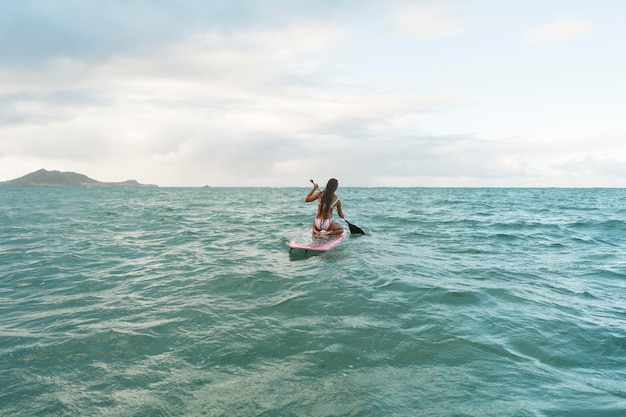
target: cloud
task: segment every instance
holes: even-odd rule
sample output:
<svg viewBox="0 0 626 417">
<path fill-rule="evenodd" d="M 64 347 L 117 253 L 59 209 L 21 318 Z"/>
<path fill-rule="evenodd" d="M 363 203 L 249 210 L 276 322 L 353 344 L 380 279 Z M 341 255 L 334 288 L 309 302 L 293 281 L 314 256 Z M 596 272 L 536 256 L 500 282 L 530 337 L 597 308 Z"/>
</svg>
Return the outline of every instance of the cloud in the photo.
<svg viewBox="0 0 626 417">
<path fill-rule="evenodd" d="M 423 4 L 414 4 L 393 11 L 391 20 L 395 30 L 410 35 L 419 40 L 425 41 L 429 41 L 452 36 L 457 35 L 465 31 L 467 27 L 467 19 L 459 10 L 444 4 L 433 5 Z"/>
<path fill-rule="evenodd" d="M 300 22 L 277 29 L 227 33 L 211 30 L 167 43 L 138 55 L 121 52 L 97 62 L 88 62 L 78 57 L 51 57 L 36 67 L 19 70 L 0 68 L 0 107 L 7 110 L 4 120 L 0 120 L 0 132 L 3 138 L 2 158 L 29 158 L 38 162 L 46 158 L 61 165 L 45 168 L 67 170 L 70 162 L 76 171 L 88 166 L 90 177 L 108 179 L 105 170 L 95 172 L 96 166 L 129 166 L 150 176 L 145 181 L 171 186 L 184 179 L 169 172 L 185 170 L 194 183 L 185 185 L 219 184 L 228 185 L 284 182 L 286 169 L 316 169 L 332 161 L 338 162 L 368 137 L 375 148 L 384 149 L 387 138 L 395 135 L 392 120 L 413 113 L 436 111 L 467 105 L 468 99 L 458 96 L 329 92 L 325 89 L 323 51 L 337 42 L 344 31 L 334 23 Z"/>
<path fill-rule="evenodd" d="M 601 154 L 595 154 L 593 155 L 587 155 L 582 158 L 572 159 L 563 164 L 555 165 L 555 168 L 563 171 L 571 175 L 580 176 L 620 177 L 626 177 L 626 160 L 613 155 Z"/>
<path fill-rule="evenodd" d="M 567 17 L 555 21 L 539 25 L 529 28 L 523 36 L 521 42 L 528 45 L 537 44 L 548 44 L 564 42 L 580 38 L 588 35 L 593 32 L 593 27 L 587 22 L 579 18 L 573 17 Z"/>
<path fill-rule="evenodd" d="M 172 2 L 164 0 L 110 1 L 33 0 L 6 4 L 0 22 L 0 180 L 13 178 L 40 168 L 78 171 L 105 181 L 133 179 L 163 185 L 301 185 L 303 181 L 337 176 L 344 185 L 553 185 L 540 182 L 542 178 L 572 178 L 581 168 L 594 175 L 623 176 L 616 155 L 623 150 L 622 127 L 597 121 L 614 119 L 603 94 L 603 119 L 590 117 L 585 137 L 576 142 L 570 139 L 579 132 L 566 106 L 553 106 L 568 114 L 560 122 L 550 110 L 543 112 L 545 121 L 523 106 L 515 124 L 516 110 L 497 100 L 504 89 L 508 100 L 524 100 L 536 83 L 551 83 L 532 99 L 547 101 L 555 78 L 572 72 L 543 66 L 529 84 L 516 61 L 506 67 L 510 55 L 491 55 L 495 45 L 478 30 L 465 37 L 471 21 L 456 1 L 284 1 Z M 571 18 L 528 29 L 526 43 L 563 41 L 590 33 L 592 28 L 581 19 Z M 615 131 L 618 139 L 598 149 L 597 128 Z M 488 24 L 498 24 L 482 17 L 473 6 L 472 17 Z M 476 61 L 486 70 L 484 78 L 477 73 Z M 577 74 L 588 77 L 587 67 L 579 66 Z M 447 38 L 445 45 L 427 42 Z M 605 69 L 604 60 L 593 65 Z"/>
</svg>

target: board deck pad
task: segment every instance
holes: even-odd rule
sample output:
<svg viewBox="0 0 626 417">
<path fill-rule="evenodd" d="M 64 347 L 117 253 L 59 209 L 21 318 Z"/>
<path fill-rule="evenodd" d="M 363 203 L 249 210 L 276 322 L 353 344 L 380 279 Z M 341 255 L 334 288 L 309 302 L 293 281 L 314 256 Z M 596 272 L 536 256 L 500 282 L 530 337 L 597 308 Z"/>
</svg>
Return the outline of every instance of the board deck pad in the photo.
<svg viewBox="0 0 626 417">
<path fill-rule="evenodd" d="M 347 234 L 345 229 L 341 235 L 327 235 L 321 236 L 315 234 L 310 230 L 301 234 L 290 241 L 289 245 L 291 249 L 298 249 L 310 251 L 326 251 L 333 248 L 341 243 L 346 238 Z"/>
</svg>

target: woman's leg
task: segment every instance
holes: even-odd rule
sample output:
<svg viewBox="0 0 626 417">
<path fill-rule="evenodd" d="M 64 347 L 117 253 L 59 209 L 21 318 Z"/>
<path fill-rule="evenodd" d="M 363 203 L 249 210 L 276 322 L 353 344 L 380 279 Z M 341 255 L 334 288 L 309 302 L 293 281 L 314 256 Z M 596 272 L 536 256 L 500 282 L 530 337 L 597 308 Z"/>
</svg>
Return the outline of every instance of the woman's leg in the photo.
<svg viewBox="0 0 626 417">
<path fill-rule="evenodd" d="M 328 235 L 329 234 L 337 235 L 343 233 L 343 229 L 341 225 L 339 223 L 332 221 L 328 231 Z"/>
</svg>

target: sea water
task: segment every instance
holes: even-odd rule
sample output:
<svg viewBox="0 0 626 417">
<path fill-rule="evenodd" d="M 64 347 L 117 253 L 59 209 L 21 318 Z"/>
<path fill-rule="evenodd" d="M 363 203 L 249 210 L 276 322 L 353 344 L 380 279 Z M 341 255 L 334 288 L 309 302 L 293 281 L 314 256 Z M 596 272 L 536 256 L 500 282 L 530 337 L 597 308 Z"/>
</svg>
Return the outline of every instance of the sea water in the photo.
<svg viewBox="0 0 626 417">
<path fill-rule="evenodd" d="M 626 189 L 510 189 L 340 188 L 346 218 L 366 231 L 367 236 L 353 236 L 333 251 L 317 255 L 289 252 L 288 241 L 311 226 L 316 206 L 303 201 L 308 188 L 0 188 L 0 415 L 7 416 L 626 416 Z"/>
</svg>

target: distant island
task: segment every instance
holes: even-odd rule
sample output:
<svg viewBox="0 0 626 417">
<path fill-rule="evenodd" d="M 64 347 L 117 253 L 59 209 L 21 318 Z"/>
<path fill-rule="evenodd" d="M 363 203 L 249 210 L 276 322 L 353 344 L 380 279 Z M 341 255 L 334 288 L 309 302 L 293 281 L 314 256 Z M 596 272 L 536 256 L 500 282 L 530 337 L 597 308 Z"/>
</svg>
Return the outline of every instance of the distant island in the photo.
<svg viewBox="0 0 626 417">
<path fill-rule="evenodd" d="M 114 187 L 157 187 L 157 185 L 147 184 L 141 184 L 135 180 L 129 180 L 122 182 L 101 182 L 88 177 L 82 174 L 71 172 L 49 171 L 43 169 L 42 169 L 12 180 L 0 182 L 0 186 L 40 186 L 53 187 L 76 186 Z"/>
</svg>

